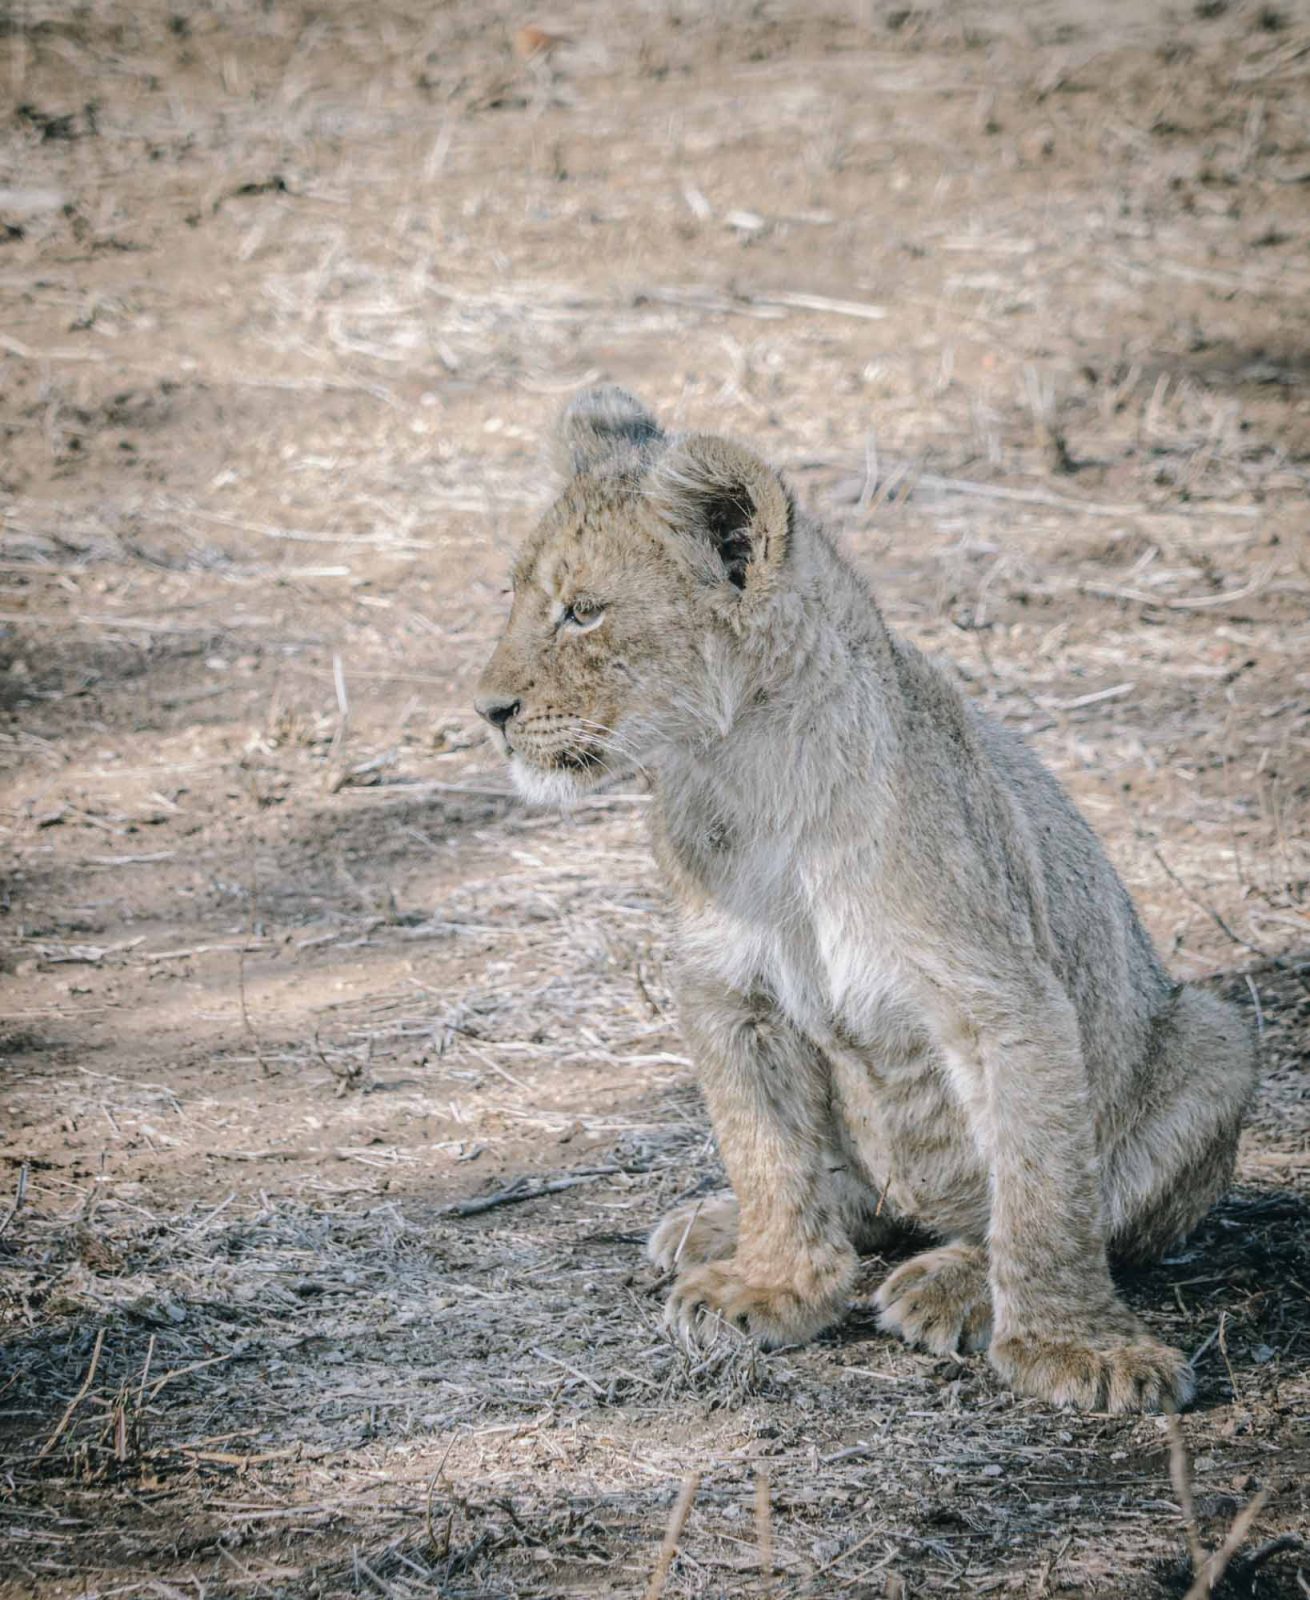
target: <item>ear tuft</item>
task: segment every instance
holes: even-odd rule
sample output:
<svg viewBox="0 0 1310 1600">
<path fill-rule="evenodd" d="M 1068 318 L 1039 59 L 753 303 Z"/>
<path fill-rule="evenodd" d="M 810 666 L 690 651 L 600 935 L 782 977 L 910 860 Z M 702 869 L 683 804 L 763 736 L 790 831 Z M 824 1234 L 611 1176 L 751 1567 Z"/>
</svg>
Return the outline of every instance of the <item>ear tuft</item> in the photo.
<svg viewBox="0 0 1310 1600">
<path fill-rule="evenodd" d="M 557 465 L 566 476 L 592 471 L 622 454 L 639 451 L 663 438 L 657 420 L 635 397 L 617 385 L 601 385 L 581 392 L 570 402 L 559 420 L 556 439 Z"/>
<path fill-rule="evenodd" d="M 672 530 L 702 542 L 714 560 L 716 572 L 740 591 L 760 589 L 785 558 L 791 530 L 791 501 L 778 475 L 749 450 L 729 440 L 709 435 L 690 435 L 675 441 L 651 473 L 646 494 L 657 515 Z"/>
</svg>

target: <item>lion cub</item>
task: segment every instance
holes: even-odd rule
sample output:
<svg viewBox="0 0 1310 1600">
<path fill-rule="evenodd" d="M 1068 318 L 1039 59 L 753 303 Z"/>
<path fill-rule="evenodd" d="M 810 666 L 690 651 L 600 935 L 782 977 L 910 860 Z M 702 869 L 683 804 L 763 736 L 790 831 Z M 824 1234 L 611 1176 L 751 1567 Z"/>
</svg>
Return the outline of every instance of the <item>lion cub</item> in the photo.
<svg viewBox="0 0 1310 1600">
<path fill-rule="evenodd" d="M 772 1345 L 808 1339 L 843 1313 L 858 1257 L 912 1223 L 942 1241 L 893 1270 L 877 1294 L 883 1326 L 935 1352 L 986 1348 L 993 1367 L 1023 1394 L 1117 1412 L 1185 1403 L 1192 1385 L 1185 1357 L 1153 1339 L 1115 1292 L 1109 1259 L 1154 1257 L 1193 1226 L 1230 1181 L 1241 1121 L 1257 1080 L 1253 1043 L 1240 1015 L 1205 992 L 1171 982 L 1092 831 L 1028 748 L 964 699 L 942 670 L 888 630 L 866 586 L 764 462 L 738 444 L 706 435 L 667 436 L 637 400 L 609 386 L 576 398 L 560 424 L 567 487 L 517 557 L 511 618 L 479 685 L 478 710 L 494 727 L 527 799 L 566 804 L 619 764 L 637 764 L 652 777 L 654 846 L 679 913 L 681 1015 L 733 1192 L 679 1208 L 651 1233 L 652 1260 L 676 1274 L 668 1315 L 686 1338 L 710 1337 L 724 1318 Z"/>
</svg>

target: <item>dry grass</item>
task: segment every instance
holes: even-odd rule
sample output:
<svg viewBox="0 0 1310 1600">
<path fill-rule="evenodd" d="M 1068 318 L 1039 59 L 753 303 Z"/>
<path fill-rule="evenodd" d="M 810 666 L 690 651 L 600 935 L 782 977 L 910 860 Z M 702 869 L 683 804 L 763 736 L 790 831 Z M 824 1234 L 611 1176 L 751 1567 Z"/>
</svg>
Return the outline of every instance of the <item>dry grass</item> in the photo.
<svg viewBox="0 0 1310 1600">
<path fill-rule="evenodd" d="M 1307 1593 L 1310 1250 L 1305 1057 L 1310 1023 L 1306 489 L 1310 478 L 1310 367 L 1304 339 L 1309 22 L 1297 6 L 1197 5 L 1184 24 L 1132 8 L 648 3 L 620 12 L 576 1 L 535 18 L 492 5 L 0 3 L 0 821 L 6 858 L 0 1083 L 0 1595 L 393 1597 L 1025 1595 L 1285 1597 Z M 561 820 L 520 811 L 467 706 L 499 620 L 508 547 L 547 496 L 539 440 L 565 393 L 603 374 L 642 390 L 671 419 L 755 439 L 839 529 L 897 627 L 955 661 L 965 685 L 1036 743 L 1099 828 L 1178 973 L 1220 985 L 1259 1019 L 1269 1068 L 1234 1194 L 1176 1256 L 1126 1289 L 1154 1329 L 1196 1355 L 1199 1402 L 1180 1422 L 1063 1416 L 1005 1393 L 981 1360 L 937 1361 L 884 1340 L 866 1303 L 885 1263 L 871 1259 L 848 1324 L 812 1347 L 765 1357 L 739 1342 L 692 1362 L 667 1340 L 639 1244 L 653 1216 L 719 1180 L 660 967 L 668 933 L 631 783 Z"/>
</svg>

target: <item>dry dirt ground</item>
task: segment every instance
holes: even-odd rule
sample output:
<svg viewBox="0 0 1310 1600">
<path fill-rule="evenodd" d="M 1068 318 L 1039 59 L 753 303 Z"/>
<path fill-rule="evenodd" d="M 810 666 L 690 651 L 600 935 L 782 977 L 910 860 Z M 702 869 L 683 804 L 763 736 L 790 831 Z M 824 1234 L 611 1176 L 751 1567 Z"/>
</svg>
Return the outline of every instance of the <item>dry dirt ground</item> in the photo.
<svg viewBox="0 0 1310 1600">
<path fill-rule="evenodd" d="M 564 395 L 601 375 L 640 389 L 669 420 L 751 438 L 836 525 L 898 628 L 956 663 L 966 687 L 1030 737 L 1099 827 L 1176 971 L 1228 991 L 1260 1021 L 1268 1072 L 1234 1193 L 1187 1246 L 1126 1289 L 1151 1326 L 1196 1355 L 1200 1394 L 1183 1426 L 1201 1544 L 1212 1549 L 1262 1490 L 1225 1594 L 1309 1594 L 1310 1302 L 1307 493 L 1310 471 L 1310 11 L 1287 0 L 1172 5 L 568 3 L 542 15 L 464 0 L 0 0 L 0 818 L 5 878 L 0 917 L 0 1596 L 640 1596 L 683 1478 L 700 1474 L 666 1596 L 1182 1595 L 1189 1585 L 1184 1519 L 1162 1422 L 1065 1415 L 1006 1393 L 981 1359 L 933 1360 L 881 1337 L 864 1300 L 835 1335 L 764 1359 L 737 1345 L 697 1366 L 669 1345 L 640 1241 L 662 1208 L 716 1184 L 715 1158 L 663 982 L 667 917 L 647 859 L 635 779 L 564 819 L 522 811 L 469 709 L 473 680 L 503 618 L 507 552 L 551 494 L 540 443 Z"/>
</svg>

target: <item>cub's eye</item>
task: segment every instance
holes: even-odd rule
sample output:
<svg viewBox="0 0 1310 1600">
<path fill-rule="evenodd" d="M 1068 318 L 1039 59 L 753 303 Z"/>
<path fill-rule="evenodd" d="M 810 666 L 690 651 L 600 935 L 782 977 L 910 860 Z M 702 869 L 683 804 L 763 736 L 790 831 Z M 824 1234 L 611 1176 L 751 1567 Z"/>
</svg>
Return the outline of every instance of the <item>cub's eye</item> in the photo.
<svg viewBox="0 0 1310 1600">
<path fill-rule="evenodd" d="M 577 632 L 585 632 L 597 626 L 604 618 L 605 608 L 596 602 L 583 599 L 578 599 L 564 607 L 560 619 L 560 626 Z"/>
</svg>

